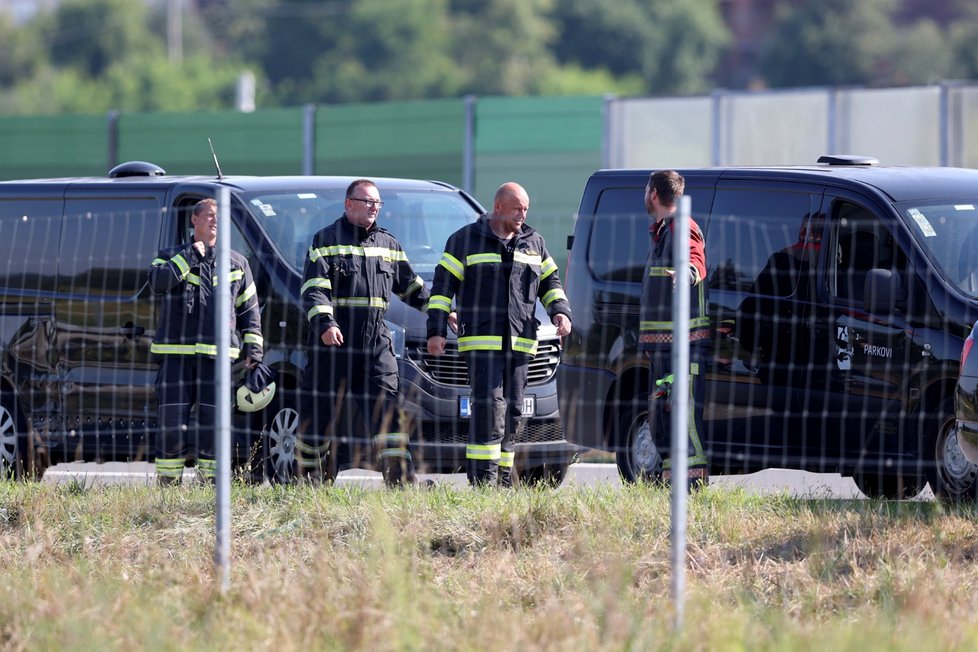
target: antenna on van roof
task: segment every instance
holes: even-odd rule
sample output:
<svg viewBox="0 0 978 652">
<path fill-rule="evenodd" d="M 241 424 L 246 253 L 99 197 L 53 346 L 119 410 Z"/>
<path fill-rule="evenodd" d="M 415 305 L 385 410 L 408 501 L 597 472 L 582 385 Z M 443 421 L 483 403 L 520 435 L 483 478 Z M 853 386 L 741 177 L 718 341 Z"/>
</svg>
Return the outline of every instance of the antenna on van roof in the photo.
<svg viewBox="0 0 978 652">
<path fill-rule="evenodd" d="M 223 179 L 223 175 L 210 137 L 208 137 L 208 141 L 214 162 L 217 170 L 217 174 L 218 180 Z"/>
</svg>

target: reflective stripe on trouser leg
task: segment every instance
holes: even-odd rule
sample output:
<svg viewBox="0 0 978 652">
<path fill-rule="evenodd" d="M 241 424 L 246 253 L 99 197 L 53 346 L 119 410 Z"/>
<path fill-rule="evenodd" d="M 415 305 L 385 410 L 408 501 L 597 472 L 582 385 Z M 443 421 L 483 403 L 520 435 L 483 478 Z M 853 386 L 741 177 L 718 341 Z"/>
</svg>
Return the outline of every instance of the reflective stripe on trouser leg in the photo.
<svg viewBox="0 0 978 652">
<path fill-rule="evenodd" d="M 217 460 L 212 458 L 204 457 L 198 457 L 198 470 L 201 476 L 206 480 L 211 481 L 215 480 L 217 473 Z"/>
<path fill-rule="evenodd" d="M 185 458 L 165 458 L 157 457 L 155 461 L 155 466 L 156 474 L 160 477 L 179 481 L 182 477 L 185 462 Z"/>
</svg>

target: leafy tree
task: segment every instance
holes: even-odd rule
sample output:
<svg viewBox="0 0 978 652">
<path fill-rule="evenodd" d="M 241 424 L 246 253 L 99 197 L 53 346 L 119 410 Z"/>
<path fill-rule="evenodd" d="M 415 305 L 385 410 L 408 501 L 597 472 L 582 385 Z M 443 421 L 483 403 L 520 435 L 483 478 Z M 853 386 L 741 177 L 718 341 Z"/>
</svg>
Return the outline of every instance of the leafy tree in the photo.
<svg viewBox="0 0 978 652">
<path fill-rule="evenodd" d="M 73 67 L 84 75 L 96 77 L 105 72 L 113 62 L 138 52 L 159 55 L 164 51 L 161 37 L 149 30 L 150 9 L 146 3 L 127 0 L 64 0 L 52 14 L 43 15 L 39 20 L 39 31 L 49 49 L 52 64 L 59 68 Z"/>
<path fill-rule="evenodd" d="M 711 76 L 730 38 L 716 3 L 696 0 L 558 0 L 552 13 L 562 37 L 555 43 L 554 52 L 560 62 L 574 62 L 585 68 L 606 68 L 615 75 L 640 75 L 645 81 L 644 92 L 661 93 L 705 92 L 712 86 Z"/>
<path fill-rule="evenodd" d="M 892 17 L 897 6 L 894 0 L 805 0 L 797 3 L 782 3 L 762 57 L 761 68 L 771 86 L 838 85 L 888 85 L 932 82 L 946 76 L 952 71 L 952 56 L 943 43 L 944 35 L 934 21 L 924 20 L 908 26 L 895 25 Z"/>
</svg>

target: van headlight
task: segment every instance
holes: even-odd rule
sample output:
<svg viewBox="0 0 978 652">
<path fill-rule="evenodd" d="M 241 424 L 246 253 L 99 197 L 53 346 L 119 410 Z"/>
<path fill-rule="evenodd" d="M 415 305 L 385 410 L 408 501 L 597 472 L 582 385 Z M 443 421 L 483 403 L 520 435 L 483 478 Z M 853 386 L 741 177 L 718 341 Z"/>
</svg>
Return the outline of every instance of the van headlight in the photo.
<svg viewBox="0 0 978 652">
<path fill-rule="evenodd" d="M 405 344 L 406 336 L 404 328 L 385 319 L 385 322 L 391 335 L 391 339 L 395 356 L 398 359 L 404 357 L 405 351 Z"/>
</svg>

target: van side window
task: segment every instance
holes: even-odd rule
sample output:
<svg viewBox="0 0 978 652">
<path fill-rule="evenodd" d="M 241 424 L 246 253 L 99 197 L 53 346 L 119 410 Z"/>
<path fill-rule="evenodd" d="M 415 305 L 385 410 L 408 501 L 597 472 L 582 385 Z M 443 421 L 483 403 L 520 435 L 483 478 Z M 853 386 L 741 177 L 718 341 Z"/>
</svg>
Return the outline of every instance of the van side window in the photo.
<svg viewBox="0 0 978 652">
<path fill-rule="evenodd" d="M 621 281 L 641 283 L 649 246 L 649 234 L 650 220 L 644 204 L 644 187 L 638 188 L 613 188 L 605 190 L 600 195 L 593 224 L 587 258 L 592 272 L 597 279 L 607 281 Z"/>
<path fill-rule="evenodd" d="M 813 212 L 813 197 L 810 193 L 751 189 L 719 189 L 716 195 L 706 246 L 709 288 L 713 289 L 783 297 L 793 295 L 803 280 L 810 278 L 813 258 L 819 247 L 820 224 Z"/>
<path fill-rule="evenodd" d="M 92 198 L 70 198 L 66 200 L 58 284 L 61 291 L 70 293 L 112 296 L 123 298 L 135 296 L 146 282 L 146 271 L 158 251 L 162 217 L 160 205 L 154 197 Z"/>
<path fill-rule="evenodd" d="M 832 207 L 832 245 L 827 281 L 830 295 L 842 301 L 857 304 L 862 304 L 865 278 L 869 270 L 876 268 L 889 269 L 902 279 L 906 279 L 907 258 L 890 233 L 873 213 L 864 207 L 845 201 L 837 201 Z"/>
<path fill-rule="evenodd" d="M 42 291 L 54 291 L 61 231 L 62 199 L 58 197 L 49 199 L 0 199 L 0 287 L 13 290 Z"/>
</svg>

